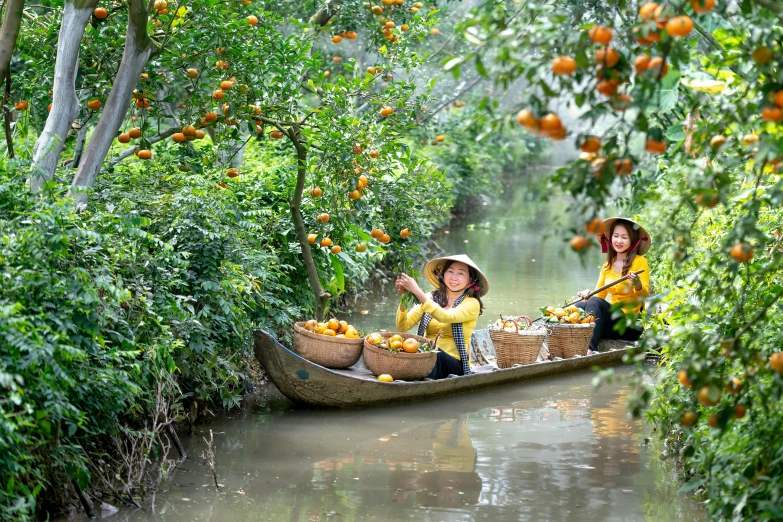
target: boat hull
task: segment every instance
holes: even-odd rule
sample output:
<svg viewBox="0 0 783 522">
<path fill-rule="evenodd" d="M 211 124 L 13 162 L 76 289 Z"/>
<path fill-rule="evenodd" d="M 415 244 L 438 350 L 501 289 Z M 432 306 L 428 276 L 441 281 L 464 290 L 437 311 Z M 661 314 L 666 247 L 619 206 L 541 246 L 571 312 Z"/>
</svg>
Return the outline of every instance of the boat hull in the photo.
<svg viewBox="0 0 783 522">
<path fill-rule="evenodd" d="M 602 367 L 620 363 L 625 353 L 633 353 L 639 349 L 632 347 L 614 348 L 609 351 L 584 357 L 537 363 L 512 368 L 474 373 L 470 375 L 432 381 L 397 381 L 390 383 L 380 382 L 366 370 L 357 369 L 345 370 L 331 370 L 310 362 L 281 344 L 268 332 L 259 329 L 254 331 L 254 349 L 257 360 L 261 363 L 270 379 L 284 395 L 297 404 L 321 407 L 350 408 L 415 401 L 440 397 L 595 367 Z"/>
</svg>

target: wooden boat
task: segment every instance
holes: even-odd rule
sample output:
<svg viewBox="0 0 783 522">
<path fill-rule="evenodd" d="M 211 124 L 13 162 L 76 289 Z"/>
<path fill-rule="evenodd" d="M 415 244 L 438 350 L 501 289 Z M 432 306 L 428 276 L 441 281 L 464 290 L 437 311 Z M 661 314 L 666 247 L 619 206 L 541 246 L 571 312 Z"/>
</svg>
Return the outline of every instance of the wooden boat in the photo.
<svg viewBox="0 0 783 522">
<path fill-rule="evenodd" d="M 254 349 L 257 360 L 261 363 L 270 379 L 284 395 L 297 404 L 324 407 L 349 408 L 423 400 L 574 371 L 618 364 L 626 353 L 634 353 L 636 349 L 633 344 L 620 341 L 602 341 L 601 349 L 608 350 L 593 355 L 560 360 L 542 362 L 504 369 L 483 366 L 484 371 L 479 371 L 466 376 L 455 377 L 439 380 L 381 382 L 360 364 L 345 370 L 332 370 L 308 361 L 280 343 L 267 331 L 259 329 L 254 331 Z M 483 336 L 478 331 L 473 334 L 479 339 Z"/>
</svg>

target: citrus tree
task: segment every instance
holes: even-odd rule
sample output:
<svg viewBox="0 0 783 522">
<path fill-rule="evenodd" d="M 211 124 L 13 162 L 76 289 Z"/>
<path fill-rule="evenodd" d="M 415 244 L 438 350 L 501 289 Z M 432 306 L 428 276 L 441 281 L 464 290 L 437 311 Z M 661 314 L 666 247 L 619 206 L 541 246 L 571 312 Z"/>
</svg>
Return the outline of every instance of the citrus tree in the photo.
<svg viewBox="0 0 783 522">
<path fill-rule="evenodd" d="M 600 7 L 583 2 L 488 2 L 481 5 L 456 29 L 473 49 L 443 59 L 445 70 L 469 65 L 524 101 L 498 115 L 488 114 L 483 123 L 488 130 L 515 125 L 550 141 L 553 148 L 573 146 L 581 150 L 580 159 L 558 170 L 551 181 L 571 194 L 586 225 L 569 241 L 580 252 L 596 244 L 593 219 L 611 204 L 638 213 L 654 234 L 653 287 L 659 295 L 648 300 L 647 311 L 664 301 L 667 311 L 649 318 L 642 346 L 662 353 L 665 364 L 655 391 L 641 385 L 632 405 L 636 413 L 655 396 L 648 416 L 683 457 L 686 490 L 698 489 L 707 496 L 709 516 L 716 518 L 768 519 L 782 516 L 778 500 L 783 490 L 783 446 L 775 434 L 783 421 L 779 412 L 783 380 L 780 313 L 781 283 L 781 176 L 783 85 L 780 67 L 781 5 L 763 0 L 736 2 L 694 0 L 679 2 L 610 2 Z"/>
</svg>

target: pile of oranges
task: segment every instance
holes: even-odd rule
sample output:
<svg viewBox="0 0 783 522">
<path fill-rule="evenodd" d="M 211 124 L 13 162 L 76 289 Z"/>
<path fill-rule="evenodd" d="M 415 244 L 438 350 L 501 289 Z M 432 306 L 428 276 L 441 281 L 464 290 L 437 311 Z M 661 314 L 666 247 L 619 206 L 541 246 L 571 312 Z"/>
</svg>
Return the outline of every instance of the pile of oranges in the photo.
<svg viewBox="0 0 783 522">
<path fill-rule="evenodd" d="M 413 353 L 433 351 L 429 344 L 422 344 L 417 340 L 413 338 L 404 339 L 400 334 L 395 334 L 387 339 L 381 334 L 376 332 L 371 334 L 366 337 L 366 341 L 370 344 L 380 348 L 389 350 L 396 353 L 402 351 L 406 353 Z"/>
<path fill-rule="evenodd" d="M 314 319 L 308 320 L 305 324 L 305 329 L 314 333 L 333 337 L 353 339 L 359 339 L 361 336 L 354 326 L 347 323 L 347 321 L 339 321 L 333 318 L 325 322 L 319 322 Z"/>
<path fill-rule="evenodd" d="M 565 308 L 548 306 L 548 307 L 542 308 L 542 312 L 545 317 L 544 321 L 548 323 L 573 324 L 585 324 L 592 323 L 596 320 L 593 315 L 588 314 L 583 310 L 573 305 L 572 305 Z"/>
</svg>

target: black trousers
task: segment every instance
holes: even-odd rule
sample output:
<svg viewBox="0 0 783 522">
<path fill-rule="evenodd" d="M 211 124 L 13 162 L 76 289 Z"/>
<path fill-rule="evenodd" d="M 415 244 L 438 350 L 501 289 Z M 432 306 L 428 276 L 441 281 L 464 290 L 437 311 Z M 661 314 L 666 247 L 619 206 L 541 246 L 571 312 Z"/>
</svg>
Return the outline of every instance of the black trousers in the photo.
<svg viewBox="0 0 783 522">
<path fill-rule="evenodd" d="M 463 375 L 463 369 L 461 361 L 455 358 L 443 351 L 438 351 L 437 356 L 436 363 L 432 371 L 428 376 L 428 378 L 435 379 L 443 379 L 448 377 L 448 375 L 452 374 L 460 376 Z"/>
<path fill-rule="evenodd" d="M 639 339 L 642 333 L 641 328 L 627 328 L 623 334 L 613 330 L 618 321 L 611 317 L 611 304 L 599 297 L 593 296 L 586 302 L 582 301 L 576 304 L 577 308 L 584 309 L 588 314 L 592 314 L 596 319 L 596 325 L 590 343 L 590 350 L 597 352 L 599 343 L 603 339 L 615 339 L 631 341 L 635 341 Z"/>
</svg>

